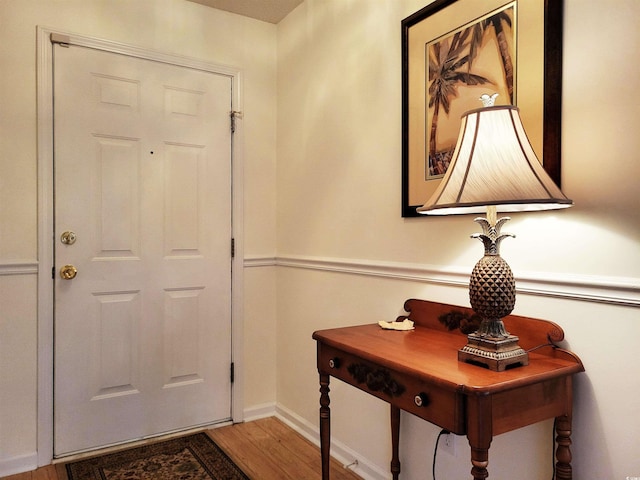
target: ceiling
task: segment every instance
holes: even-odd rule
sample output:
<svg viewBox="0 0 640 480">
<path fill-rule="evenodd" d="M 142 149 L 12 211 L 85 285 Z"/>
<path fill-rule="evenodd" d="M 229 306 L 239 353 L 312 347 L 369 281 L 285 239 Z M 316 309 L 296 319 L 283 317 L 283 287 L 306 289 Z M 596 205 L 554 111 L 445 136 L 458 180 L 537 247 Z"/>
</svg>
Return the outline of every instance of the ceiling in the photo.
<svg viewBox="0 0 640 480">
<path fill-rule="evenodd" d="M 245 16 L 271 23 L 276 24 L 300 4 L 304 0 L 188 0 L 190 1 L 218 9 Z"/>
</svg>

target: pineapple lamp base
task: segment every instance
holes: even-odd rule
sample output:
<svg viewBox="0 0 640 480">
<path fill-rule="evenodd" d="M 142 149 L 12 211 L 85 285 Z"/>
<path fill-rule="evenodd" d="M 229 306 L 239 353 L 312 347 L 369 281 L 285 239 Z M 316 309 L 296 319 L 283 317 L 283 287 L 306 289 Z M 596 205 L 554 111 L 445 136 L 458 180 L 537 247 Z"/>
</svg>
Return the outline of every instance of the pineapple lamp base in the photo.
<svg viewBox="0 0 640 480">
<path fill-rule="evenodd" d="M 469 296 L 472 309 L 483 318 L 479 329 L 468 336 L 468 343 L 458 353 L 459 361 L 481 365 L 495 371 L 503 371 L 509 367 L 528 365 L 528 355 L 518 344 L 518 337 L 507 332 L 501 319 L 511 313 L 515 304 L 515 282 L 512 271 L 507 263 L 499 254 L 500 242 L 505 238 L 513 235 L 500 233 L 501 227 L 510 217 L 503 217 L 497 220 L 496 206 L 488 206 L 487 211 L 487 218 L 476 218 L 475 221 L 483 227 L 483 234 L 475 234 L 471 237 L 480 239 L 484 243 L 485 254 L 477 263 L 472 272 L 469 287 Z"/>
</svg>

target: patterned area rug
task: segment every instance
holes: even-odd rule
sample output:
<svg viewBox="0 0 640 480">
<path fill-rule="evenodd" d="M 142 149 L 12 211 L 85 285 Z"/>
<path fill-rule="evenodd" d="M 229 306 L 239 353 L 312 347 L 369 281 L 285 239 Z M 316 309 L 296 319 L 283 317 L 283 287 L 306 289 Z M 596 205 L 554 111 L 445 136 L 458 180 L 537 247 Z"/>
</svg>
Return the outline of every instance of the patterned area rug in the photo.
<svg viewBox="0 0 640 480">
<path fill-rule="evenodd" d="M 67 464 L 66 469 L 69 480 L 250 480 L 215 443 L 204 433 L 197 434 L 135 448 Z"/>
</svg>

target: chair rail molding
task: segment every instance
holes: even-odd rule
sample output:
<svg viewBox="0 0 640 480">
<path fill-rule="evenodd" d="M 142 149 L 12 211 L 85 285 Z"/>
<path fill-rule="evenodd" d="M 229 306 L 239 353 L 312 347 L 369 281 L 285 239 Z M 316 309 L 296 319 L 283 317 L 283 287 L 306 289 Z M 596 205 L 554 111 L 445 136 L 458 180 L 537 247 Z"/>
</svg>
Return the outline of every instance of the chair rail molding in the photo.
<svg viewBox="0 0 640 480">
<path fill-rule="evenodd" d="M 0 276 L 15 275 L 30 275 L 38 273 L 38 261 L 26 259 L 27 260 L 0 260 Z"/>
<path fill-rule="evenodd" d="M 274 257 L 245 256 L 244 267 L 275 266 L 386 278 L 391 280 L 412 281 L 448 286 L 468 288 L 470 269 L 457 266 L 429 265 L 414 263 L 392 262 L 370 260 L 292 255 L 283 255 Z M 517 293 L 586 302 L 591 302 L 634 307 L 640 306 L 640 278 L 568 274 L 560 274 L 553 272 L 521 272 L 516 275 Z"/>
</svg>

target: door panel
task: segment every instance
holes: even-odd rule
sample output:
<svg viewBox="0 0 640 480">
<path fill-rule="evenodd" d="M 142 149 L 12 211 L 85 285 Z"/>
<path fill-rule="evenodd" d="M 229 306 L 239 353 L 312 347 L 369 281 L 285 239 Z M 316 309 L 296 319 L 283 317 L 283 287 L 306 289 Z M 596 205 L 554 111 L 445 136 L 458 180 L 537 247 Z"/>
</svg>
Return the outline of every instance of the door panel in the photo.
<svg viewBox="0 0 640 480">
<path fill-rule="evenodd" d="M 87 48 L 54 46 L 55 257 L 57 270 L 68 264 L 77 267 L 77 276 L 67 281 L 55 274 L 54 449 L 57 456 L 229 419 L 230 415 L 231 309 L 231 135 L 228 115 L 231 109 L 231 77 Z M 75 243 L 62 243 L 61 234 L 66 231 L 75 232 Z"/>
</svg>

